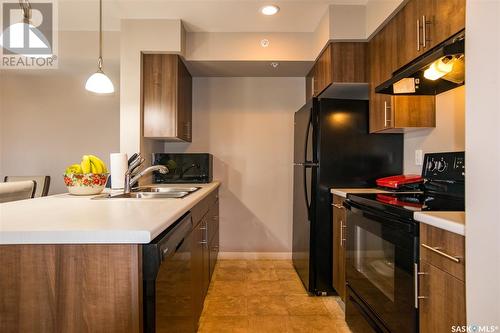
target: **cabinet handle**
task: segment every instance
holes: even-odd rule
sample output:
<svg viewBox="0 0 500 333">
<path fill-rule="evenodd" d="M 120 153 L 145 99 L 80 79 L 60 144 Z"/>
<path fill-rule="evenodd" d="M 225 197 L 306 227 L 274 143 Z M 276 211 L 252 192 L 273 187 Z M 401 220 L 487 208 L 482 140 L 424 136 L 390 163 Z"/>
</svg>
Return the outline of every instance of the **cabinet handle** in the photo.
<svg viewBox="0 0 500 333">
<path fill-rule="evenodd" d="M 384 101 L 384 126 L 385 128 L 390 127 L 391 119 L 388 118 L 388 110 L 392 109 L 390 108 L 392 107 L 388 105 L 387 101 Z"/>
<path fill-rule="evenodd" d="M 345 247 L 346 241 L 347 240 L 346 235 L 346 231 L 345 231 L 347 227 L 344 223 L 344 221 L 341 221 L 341 226 L 342 234 L 341 243 L 342 247 Z"/>
<path fill-rule="evenodd" d="M 418 301 L 422 299 L 426 299 L 430 297 L 424 296 L 419 296 L 418 293 L 418 277 L 422 275 L 427 275 L 428 273 L 418 271 L 418 265 L 416 264 L 414 264 L 415 280 L 415 308 L 418 308 Z"/>
<path fill-rule="evenodd" d="M 416 22 L 416 27 L 417 43 L 417 51 L 420 51 L 420 21 L 419 18 Z"/>
<path fill-rule="evenodd" d="M 425 15 L 422 16 L 422 21 L 423 41 L 423 48 L 426 48 L 427 44 L 427 42 L 429 42 L 431 41 L 427 39 L 427 25 L 431 24 L 431 21 L 427 21 Z"/>
<path fill-rule="evenodd" d="M 219 216 L 214 216 L 212 217 L 213 221 L 217 221 L 219 218 Z"/>
<path fill-rule="evenodd" d="M 460 263 L 460 259 L 439 250 L 439 248 L 432 247 L 422 243 L 421 246 L 431 251 L 457 263 Z"/>
<path fill-rule="evenodd" d="M 418 270 L 418 264 L 416 263 L 414 263 L 414 293 L 415 297 L 414 304 L 415 308 L 418 308 L 419 306 L 419 300 L 422 299 L 426 299 L 429 297 L 425 296 L 419 296 L 418 289 L 418 277 L 421 275 L 425 275 L 428 273 L 420 272 Z"/>
<path fill-rule="evenodd" d="M 340 246 L 343 247 L 343 239 L 344 241 L 343 231 L 344 227 L 343 229 L 343 221 L 341 220 L 340 222 L 341 226 L 340 233 L 340 237 L 341 243 L 340 241 Z"/>
<path fill-rule="evenodd" d="M 345 207 L 344 206 L 340 204 L 335 203 L 332 205 L 336 208 L 341 209 L 345 209 Z"/>
</svg>

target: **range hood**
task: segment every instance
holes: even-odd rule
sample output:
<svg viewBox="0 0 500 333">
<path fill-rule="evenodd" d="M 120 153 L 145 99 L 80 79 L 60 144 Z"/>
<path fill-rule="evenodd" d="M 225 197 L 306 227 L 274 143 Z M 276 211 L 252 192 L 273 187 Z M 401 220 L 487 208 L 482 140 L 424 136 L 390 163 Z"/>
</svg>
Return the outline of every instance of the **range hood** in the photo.
<svg viewBox="0 0 500 333">
<path fill-rule="evenodd" d="M 392 78 L 384 82 L 375 88 L 376 93 L 395 95 L 436 95 L 448 90 L 461 86 L 465 83 L 465 56 L 464 52 L 465 40 L 465 32 L 463 30 L 401 68 L 394 72 Z"/>
</svg>

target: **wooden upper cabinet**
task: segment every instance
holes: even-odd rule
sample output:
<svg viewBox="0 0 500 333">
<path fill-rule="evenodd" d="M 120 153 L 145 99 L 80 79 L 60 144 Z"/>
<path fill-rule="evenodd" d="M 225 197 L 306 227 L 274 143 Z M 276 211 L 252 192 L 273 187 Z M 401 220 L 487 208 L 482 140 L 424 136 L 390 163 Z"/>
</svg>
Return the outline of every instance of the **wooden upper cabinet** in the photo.
<svg viewBox="0 0 500 333">
<path fill-rule="evenodd" d="M 370 95 L 370 133 L 380 132 L 397 133 L 414 128 L 429 127 L 435 127 L 435 96 L 395 96 L 375 93 L 375 88 L 381 83 L 389 79 L 394 71 L 398 68 L 398 57 L 399 51 L 398 47 L 399 27 L 397 20 L 391 20 L 370 42 L 368 47 L 369 51 Z"/>
<path fill-rule="evenodd" d="M 454 33 L 461 30 L 459 23 L 449 23 L 455 27 L 442 28 L 442 23 L 443 8 L 438 14 L 434 11 L 439 7 L 449 7 L 441 3 L 447 1 L 438 1 L 425 0 L 410 0 L 402 10 L 378 33 L 372 39 L 369 43 L 370 102 L 370 133 L 379 132 L 398 133 L 421 128 L 431 128 L 436 126 L 436 118 L 435 96 L 399 96 L 379 94 L 375 93 L 375 88 L 380 84 L 391 77 L 392 73 L 434 46 L 440 43 Z M 432 20 L 435 24 L 427 24 L 426 41 L 425 49 L 422 42 L 423 35 L 421 23 L 423 19 L 422 8 L 433 8 L 426 17 L 426 21 Z M 434 30 L 447 31 L 451 34 L 445 36 L 437 34 Z M 417 23 L 420 19 L 420 29 L 417 36 Z M 461 9 L 459 5 L 456 15 L 460 16 Z M 458 6 L 462 0 L 453 1 Z M 417 37 L 420 38 L 420 45 L 417 45 Z M 434 40 L 429 41 L 432 35 Z"/>
<path fill-rule="evenodd" d="M 306 98 L 317 97 L 326 89 L 334 83 L 367 83 L 366 66 L 366 42 L 333 42 L 328 45 L 320 55 L 313 67 L 306 77 Z"/>
<path fill-rule="evenodd" d="M 142 76 L 143 92 L 143 133 L 144 137 L 149 138 L 161 139 L 168 141 L 182 141 L 191 142 L 192 138 L 192 78 L 180 56 L 171 54 L 143 54 L 143 72 Z"/>
<path fill-rule="evenodd" d="M 426 52 L 461 30 L 465 28 L 465 0 L 410 0 L 402 10 L 396 15 L 395 19 L 398 23 L 399 30 L 398 37 L 398 67 L 404 66 L 418 56 Z"/>
</svg>

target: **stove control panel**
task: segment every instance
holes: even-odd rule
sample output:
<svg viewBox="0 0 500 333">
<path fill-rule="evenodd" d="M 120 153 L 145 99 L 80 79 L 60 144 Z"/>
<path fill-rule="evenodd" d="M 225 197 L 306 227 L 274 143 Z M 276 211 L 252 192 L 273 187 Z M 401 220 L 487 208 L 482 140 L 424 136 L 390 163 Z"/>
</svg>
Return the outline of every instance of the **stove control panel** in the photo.
<svg viewBox="0 0 500 333">
<path fill-rule="evenodd" d="M 431 153 L 425 154 L 422 172 L 422 177 L 431 180 L 458 181 L 465 181 L 465 152 L 449 152 L 447 153 Z"/>
</svg>

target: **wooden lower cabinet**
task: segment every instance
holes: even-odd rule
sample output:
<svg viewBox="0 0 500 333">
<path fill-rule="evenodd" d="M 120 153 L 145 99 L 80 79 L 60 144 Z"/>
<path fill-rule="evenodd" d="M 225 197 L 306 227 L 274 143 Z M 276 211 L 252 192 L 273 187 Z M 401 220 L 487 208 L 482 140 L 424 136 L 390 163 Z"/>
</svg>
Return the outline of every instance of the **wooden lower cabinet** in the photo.
<svg viewBox="0 0 500 333">
<path fill-rule="evenodd" d="M 197 319 L 197 324 L 202 312 L 204 302 L 210 283 L 217 259 L 219 243 L 219 210 L 218 191 L 215 191 L 201 202 L 191 211 L 194 219 L 193 240 L 192 245 L 191 258 L 193 277 L 193 281 L 195 318 Z"/>
<path fill-rule="evenodd" d="M 345 251 L 346 241 L 345 237 L 346 233 L 346 214 L 345 209 L 342 205 L 344 198 L 334 195 L 333 200 L 333 273 L 333 279 L 332 283 L 334 288 L 337 292 L 342 300 L 345 302 L 346 291 L 345 270 Z"/>
<path fill-rule="evenodd" d="M 465 282 L 422 260 L 420 266 L 420 272 L 425 274 L 419 275 L 420 288 L 419 295 L 424 298 L 419 299 L 420 333 L 452 332 L 452 326 L 462 326 L 466 325 L 465 295 Z"/>
<path fill-rule="evenodd" d="M 465 238 L 460 235 L 422 223 L 420 227 L 420 264 L 418 277 L 419 281 L 419 320 L 421 333 L 452 332 L 452 326 L 466 326 L 465 279 Z"/>
<path fill-rule="evenodd" d="M 142 245 L 132 244 L 113 245 L 81 244 L 72 245 L 59 244 L 55 245 L 0 245 L 0 333 L 16 333 L 110 332 L 142 332 Z"/>
</svg>

